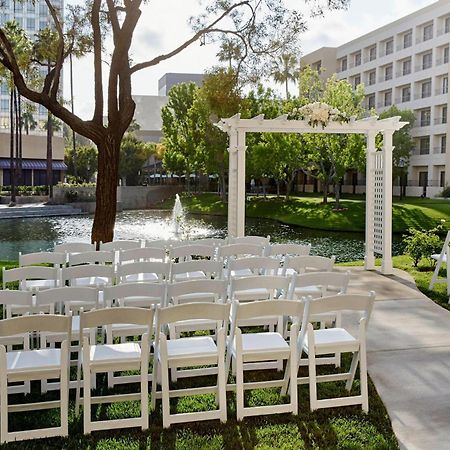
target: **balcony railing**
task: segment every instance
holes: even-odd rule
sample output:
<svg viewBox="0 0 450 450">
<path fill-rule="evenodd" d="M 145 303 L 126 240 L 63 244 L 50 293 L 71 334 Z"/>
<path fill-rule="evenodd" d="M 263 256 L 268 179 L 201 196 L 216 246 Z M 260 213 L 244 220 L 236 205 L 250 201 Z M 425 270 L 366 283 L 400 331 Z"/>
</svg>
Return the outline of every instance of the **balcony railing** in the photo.
<svg viewBox="0 0 450 450">
<path fill-rule="evenodd" d="M 433 147 L 433 153 L 436 154 L 445 154 L 446 152 L 446 147 L 440 146 L 435 146 L 437 147 Z"/>
<path fill-rule="evenodd" d="M 395 100 L 396 105 L 397 104 L 401 103 L 405 103 L 411 101 L 411 97 L 410 95 L 408 96 L 397 97 Z"/>
<path fill-rule="evenodd" d="M 431 97 L 431 92 L 423 92 L 425 93 L 420 93 L 415 95 L 414 97 L 416 100 L 421 99 L 427 98 Z"/>
<path fill-rule="evenodd" d="M 439 117 L 434 119 L 434 124 L 437 125 L 446 124 L 447 122 L 447 117 Z"/>
<path fill-rule="evenodd" d="M 419 122 L 419 126 L 422 127 L 430 126 L 431 122 L 431 119 L 429 118 L 427 119 L 422 120 Z"/>
<path fill-rule="evenodd" d="M 429 155 L 430 154 L 430 150 L 427 148 L 414 148 L 411 150 L 411 154 L 417 156 Z"/>
</svg>

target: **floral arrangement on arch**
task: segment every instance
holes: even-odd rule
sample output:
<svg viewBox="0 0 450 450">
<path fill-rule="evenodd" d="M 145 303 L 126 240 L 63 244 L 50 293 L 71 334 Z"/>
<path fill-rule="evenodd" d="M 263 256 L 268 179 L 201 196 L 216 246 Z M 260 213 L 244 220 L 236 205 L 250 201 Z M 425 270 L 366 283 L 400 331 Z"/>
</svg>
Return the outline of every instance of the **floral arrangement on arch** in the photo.
<svg viewBox="0 0 450 450">
<path fill-rule="evenodd" d="M 314 127 L 321 125 L 323 129 L 328 125 L 330 121 L 347 122 L 351 119 L 347 115 L 325 103 L 319 102 L 311 103 L 299 108 L 294 108 L 288 116 L 289 119 L 300 120 L 306 120 L 310 126 Z"/>
</svg>

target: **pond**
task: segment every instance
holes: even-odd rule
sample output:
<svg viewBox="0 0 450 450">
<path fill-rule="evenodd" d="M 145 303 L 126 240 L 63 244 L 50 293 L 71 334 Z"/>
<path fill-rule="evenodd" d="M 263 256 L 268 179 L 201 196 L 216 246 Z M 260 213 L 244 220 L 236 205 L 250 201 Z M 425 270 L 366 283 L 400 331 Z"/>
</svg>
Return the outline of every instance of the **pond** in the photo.
<svg viewBox="0 0 450 450">
<path fill-rule="evenodd" d="M 26 253 L 51 250 L 56 243 L 71 242 L 89 242 L 93 216 L 78 216 L 17 219 L 6 219 L 0 221 L 0 260 L 17 260 L 19 252 Z M 271 235 L 271 242 L 279 242 L 312 243 L 311 253 L 326 256 L 336 255 L 338 261 L 347 261 L 364 258 L 364 235 L 360 233 L 345 233 L 317 231 L 283 224 L 273 220 L 248 218 L 246 225 L 246 235 Z M 115 230 L 115 239 L 167 239 L 173 237 L 173 227 L 171 221 L 171 212 L 164 210 L 138 210 L 118 213 Z M 226 237 L 226 217 L 216 216 L 187 215 L 184 230 L 191 238 L 214 237 Z M 399 237 L 394 237 L 393 253 L 397 254 L 401 252 L 401 243 Z"/>
</svg>

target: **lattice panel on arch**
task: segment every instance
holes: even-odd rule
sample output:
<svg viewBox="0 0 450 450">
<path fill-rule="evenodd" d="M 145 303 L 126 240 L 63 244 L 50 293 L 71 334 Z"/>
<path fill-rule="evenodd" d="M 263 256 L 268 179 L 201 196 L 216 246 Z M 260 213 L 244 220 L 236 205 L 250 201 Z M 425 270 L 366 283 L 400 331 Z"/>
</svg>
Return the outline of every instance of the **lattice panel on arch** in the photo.
<svg viewBox="0 0 450 450">
<path fill-rule="evenodd" d="M 373 191 L 374 193 L 374 209 L 373 216 L 374 224 L 373 222 L 374 238 L 374 252 L 383 255 L 383 191 L 384 181 L 383 158 L 383 153 L 380 151 L 373 154 L 374 160 L 374 175 L 373 173 L 374 187 Z"/>
</svg>

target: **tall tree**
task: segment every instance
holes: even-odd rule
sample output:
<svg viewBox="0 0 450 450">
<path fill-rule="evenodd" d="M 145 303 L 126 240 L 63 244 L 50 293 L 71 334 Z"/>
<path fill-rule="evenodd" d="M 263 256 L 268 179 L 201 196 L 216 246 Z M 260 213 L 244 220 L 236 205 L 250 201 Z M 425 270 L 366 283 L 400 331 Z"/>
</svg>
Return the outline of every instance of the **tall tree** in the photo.
<svg viewBox="0 0 450 450">
<path fill-rule="evenodd" d="M 4 28 L 0 28 L 0 61 L 12 74 L 19 93 L 29 100 L 43 105 L 55 116 L 65 122 L 76 132 L 92 140 L 98 146 L 99 154 L 96 196 L 97 201 L 91 240 L 107 242 L 112 240 L 116 213 L 117 185 L 120 154 L 120 143 L 134 115 L 135 104 L 132 98 L 131 77 L 139 71 L 154 66 L 178 54 L 202 37 L 203 42 L 226 39 L 231 35 L 241 41 L 245 55 L 249 56 L 253 67 L 264 68 L 267 57 L 286 50 L 297 53 L 300 34 L 304 29 L 306 19 L 299 9 L 289 9 L 283 0 L 245 0 L 234 2 L 211 0 L 204 2 L 204 11 L 190 20 L 193 27 L 192 36 L 173 49 L 142 62 L 134 62 L 130 52 L 134 33 L 140 17 L 142 0 L 94 0 L 68 7 L 68 16 L 63 20 L 60 10 L 49 0 L 45 0 L 52 20 L 51 28 L 56 31 L 56 60 L 41 86 L 37 88 L 27 83 L 19 66 L 14 46 L 6 34 Z M 84 52 L 92 51 L 93 57 L 95 107 L 92 118 L 85 120 L 73 113 L 59 97 L 62 69 L 64 62 L 69 55 L 80 51 L 81 46 Z M 323 8 L 336 9 L 346 6 L 350 0 L 313 0 L 313 13 L 323 13 Z M 30 66 L 37 59 L 30 55 Z M 108 120 L 104 123 L 105 108 Z M 104 89 L 103 80 L 108 80 Z"/>
<path fill-rule="evenodd" d="M 273 64 L 271 75 L 275 82 L 280 84 L 284 84 L 285 88 L 286 99 L 289 99 L 289 82 L 297 83 L 299 76 L 300 72 L 299 65 L 299 61 L 297 57 L 293 54 L 289 53 L 283 53 L 278 57 L 277 57 Z"/>
</svg>

